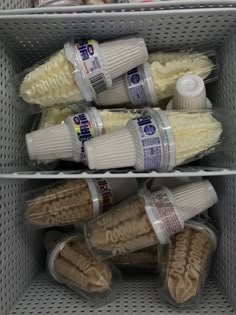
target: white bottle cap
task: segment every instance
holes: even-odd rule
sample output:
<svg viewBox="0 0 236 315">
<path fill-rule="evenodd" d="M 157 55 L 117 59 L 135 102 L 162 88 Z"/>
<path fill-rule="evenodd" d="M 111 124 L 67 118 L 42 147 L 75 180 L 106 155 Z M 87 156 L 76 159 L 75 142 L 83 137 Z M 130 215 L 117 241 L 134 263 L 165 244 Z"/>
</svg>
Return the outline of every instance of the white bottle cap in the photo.
<svg viewBox="0 0 236 315">
<path fill-rule="evenodd" d="M 181 77 L 177 80 L 176 85 L 176 90 L 173 96 L 172 104 L 172 108 L 174 109 L 189 110 L 194 110 L 205 109 L 206 107 L 206 91 L 203 79 L 200 76 L 192 74 L 188 74 Z"/>
</svg>

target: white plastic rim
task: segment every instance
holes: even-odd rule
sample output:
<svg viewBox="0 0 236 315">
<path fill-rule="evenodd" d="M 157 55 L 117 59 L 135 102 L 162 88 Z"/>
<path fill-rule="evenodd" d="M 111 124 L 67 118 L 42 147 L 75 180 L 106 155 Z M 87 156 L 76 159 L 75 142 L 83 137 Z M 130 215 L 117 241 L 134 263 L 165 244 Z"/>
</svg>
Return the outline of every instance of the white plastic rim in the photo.
<svg viewBox="0 0 236 315">
<path fill-rule="evenodd" d="M 218 197 L 216 192 L 212 184 L 207 180 L 205 180 L 206 185 L 207 184 L 209 192 L 210 192 L 212 199 L 213 201 L 214 199 L 214 204 L 218 202 Z"/>
<path fill-rule="evenodd" d="M 94 107 L 88 107 L 85 112 L 87 112 L 89 116 L 94 123 L 94 126 L 95 136 L 98 136 L 102 134 L 103 130 L 103 124 L 99 111 Z"/>
<path fill-rule="evenodd" d="M 151 103 L 152 106 L 156 106 L 158 102 L 158 98 L 156 94 L 154 86 L 152 77 L 150 68 L 150 64 L 147 62 L 142 65 L 143 67 L 144 72 L 145 76 L 145 82 L 147 83 L 148 93 L 150 97 Z"/>
<path fill-rule="evenodd" d="M 28 154 L 30 158 L 30 160 L 35 160 L 34 151 L 32 148 L 32 144 L 33 142 L 31 133 L 27 133 L 25 136 L 25 140 L 27 148 Z"/>
<path fill-rule="evenodd" d="M 175 142 L 173 132 L 170 124 L 164 112 L 158 108 L 152 108 L 154 109 L 148 108 L 144 108 L 143 113 L 144 115 L 147 114 L 151 116 L 155 119 L 157 125 L 158 125 L 162 135 L 164 135 L 164 139 L 162 139 L 162 147 L 163 152 L 165 152 L 163 159 L 166 164 L 164 164 L 164 168 L 168 170 L 169 171 L 176 167 L 176 157 Z M 168 157 L 168 159 L 165 158 L 166 154 Z M 166 144 L 168 144 L 168 148 L 166 148 Z M 164 143 L 165 145 L 164 147 L 163 145 Z"/>
<path fill-rule="evenodd" d="M 210 98 L 206 98 L 206 108 L 207 110 L 211 110 L 213 107 L 213 106 L 210 100 L 208 99 Z M 167 110 L 173 110 L 173 105 L 172 98 L 168 103 L 166 109 Z M 187 111 L 189 110 L 184 110 Z M 190 109 L 189 111 L 191 111 Z M 199 111 L 201 111 L 200 109 Z"/>
<path fill-rule="evenodd" d="M 75 81 L 80 91 L 84 98 L 87 102 L 91 102 L 95 99 L 95 95 L 96 95 L 88 79 L 82 70 L 80 58 L 77 55 L 77 53 L 74 46 L 74 42 L 66 42 L 64 46 L 64 51 L 68 61 L 73 65 L 74 69 L 74 71 Z"/>
<path fill-rule="evenodd" d="M 53 279 L 57 281 L 58 283 L 62 283 L 59 276 L 58 275 L 55 271 L 54 268 L 54 261 L 59 252 L 61 251 L 66 244 L 67 242 L 79 237 L 78 235 L 72 234 L 74 235 L 62 237 L 58 242 L 56 246 L 50 251 L 48 252 L 47 259 L 47 268 L 49 272 Z"/>
<path fill-rule="evenodd" d="M 100 207 L 99 193 L 97 189 L 97 187 L 95 183 L 95 180 L 91 179 L 86 179 L 86 182 L 89 188 L 91 194 L 93 205 L 93 217 L 95 217 L 99 215 L 101 210 Z"/>
<path fill-rule="evenodd" d="M 144 207 L 149 221 L 152 226 L 153 230 L 155 233 L 160 244 L 167 244 L 170 240 L 166 230 L 159 215 L 159 213 L 156 208 L 153 204 L 153 199 L 145 185 L 144 188 L 139 190 L 138 195 L 144 198 L 145 203 Z M 154 209 L 155 213 L 155 217 L 157 218 L 154 218 L 152 214 Z M 157 227 L 157 223 L 159 227 L 158 229 Z"/>
</svg>

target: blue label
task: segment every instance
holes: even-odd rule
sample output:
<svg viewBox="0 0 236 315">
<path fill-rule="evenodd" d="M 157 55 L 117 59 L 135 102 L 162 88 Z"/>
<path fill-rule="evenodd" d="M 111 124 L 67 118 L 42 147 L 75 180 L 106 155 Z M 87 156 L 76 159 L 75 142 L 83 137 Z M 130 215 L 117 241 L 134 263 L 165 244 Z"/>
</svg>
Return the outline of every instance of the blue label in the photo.
<svg viewBox="0 0 236 315">
<path fill-rule="evenodd" d="M 92 123 L 86 113 L 80 113 L 78 114 L 73 116 L 73 126 L 76 133 L 79 141 L 81 141 L 82 145 L 81 146 L 81 152 L 80 156 L 81 160 L 84 160 L 84 142 L 94 137 L 94 129 Z"/>
<path fill-rule="evenodd" d="M 154 121 L 151 116 L 147 115 L 146 115 L 135 119 L 138 129 L 142 146 L 143 151 L 144 165 L 144 170 L 160 170 L 161 168 L 162 156 L 162 150 L 161 141 L 158 129 Z"/>
<path fill-rule="evenodd" d="M 149 125 L 144 127 L 144 132 L 148 135 L 153 135 L 155 133 L 156 129 L 153 125 Z"/>
<path fill-rule="evenodd" d="M 145 105 L 147 102 L 146 94 L 145 93 L 145 89 L 143 85 L 142 74 L 139 68 L 134 68 L 127 73 L 127 80 L 128 90 L 130 98 L 131 103 L 138 106 Z"/>
<path fill-rule="evenodd" d="M 90 59 L 88 58 L 91 58 L 89 57 L 94 55 L 94 48 L 91 40 L 89 41 L 84 41 L 80 44 L 77 44 L 76 46 L 80 54 L 82 60 L 84 61 Z"/>
</svg>

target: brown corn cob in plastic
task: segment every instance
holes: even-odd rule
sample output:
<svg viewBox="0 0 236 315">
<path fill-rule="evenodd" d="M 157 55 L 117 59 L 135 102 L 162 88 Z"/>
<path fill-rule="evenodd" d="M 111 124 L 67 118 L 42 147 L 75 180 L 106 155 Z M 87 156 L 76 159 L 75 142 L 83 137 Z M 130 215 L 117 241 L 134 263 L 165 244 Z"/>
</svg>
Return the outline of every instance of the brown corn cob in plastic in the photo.
<svg viewBox="0 0 236 315">
<path fill-rule="evenodd" d="M 34 104 L 38 104 L 45 107 L 49 107 L 58 104 L 67 104 L 75 102 L 81 101 L 83 98 L 77 85 L 74 79 L 74 70 L 72 65 L 68 61 L 66 57 L 63 49 L 62 49 L 50 57 L 48 61 L 32 70 L 32 71 L 26 74 L 20 87 L 20 95 L 26 102 Z"/>
<path fill-rule="evenodd" d="M 164 271 L 165 286 L 173 299 L 177 304 L 181 304 L 189 300 L 197 295 L 202 282 L 205 274 L 206 264 L 209 257 L 212 244 L 208 232 L 194 229 L 190 227 L 186 227 L 183 231 L 174 236 L 172 240 L 172 244 L 168 247 L 168 253 L 166 269 Z"/>
<path fill-rule="evenodd" d="M 103 292 L 109 289 L 111 283 L 112 273 L 107 263 L 96 260 L 89 252 L 86 248 L 84 241 L 80 239 L 76 239 L 69 242 L 62 249 L 58 254 L 54 261 L 55 272 L 72 286 L 76 286 L 87 292 Z"/>
<path fill-rule="evenodd" d="M 154 233 L 145 211 L 144 205 L 144 201 L 141 197 L 137 196 L 119 205 L 120 211 L 118 213 L 108 212 L 96 221 L 97 227 L 91 232 L 90 239 L 92 246 L 98 249 L 102 249 L 107 251 L 111 251 L 114 256 L 121 254 L 126 253 L 128 249 L 138 249 L 140 245 L 145 244 L 153 245 L 157 243 L 157 240 Z"/>
<path fill-rule="evenodd" d="M 48 189 L 37 197 L 27 201 L 27 207 L 25 215 L 30 224 L 38 226 L 62 225 L 72 223 L 78 221 L 87 221 L 92 217 L 93 213 L 93 206 L 91 194 L 87 184 L 85 180 L 81 179 L 82 180 L 76 180 L 68 181 L 64 183 L 60 184 L 53 188 Z"/>
</svg>

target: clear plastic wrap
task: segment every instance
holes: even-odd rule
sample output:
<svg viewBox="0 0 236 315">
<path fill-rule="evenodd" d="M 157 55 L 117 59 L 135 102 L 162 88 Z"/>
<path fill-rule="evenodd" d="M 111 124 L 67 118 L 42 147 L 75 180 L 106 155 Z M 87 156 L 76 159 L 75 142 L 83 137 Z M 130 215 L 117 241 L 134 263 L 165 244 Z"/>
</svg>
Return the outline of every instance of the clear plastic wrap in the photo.
<svg viewBox="0 0 236 315">
<path fill-rule="evenodd" d="M 198 219 L 199 220 L 191 220 L 186 223 L 184 230 L 171 238 L 171 244 L 165 246 L 160 248 L 160 286 L 159 291 L 164 300 L 176 307 L 198 307 L 200 303 L 199 298 L 200 296 L 210 269 L 212 255 L 217 245 L 217 239 L 214 227 L 209 225 Z"/>
<path fill-rule="evenodd" d="M 100 106 L 109 106 L 118 105 L 126 103 L 131 103 L 133 107 L 155 106 L 162 100 L 173 96 L 175 89 L 176 81 L 182 76 L 188 74 L 194 74 L 199 76 L 207 82 L 211 82 L 217 79 L 218 64 L 215 51 L 210 51 L 199 53 L 190 51 L 182 52 L 158 52 L 149 54 L 149 61 L 142 65 L 129 71 L 126 75 L 117 79 L 113 82 L 112 87 L 98 94 L 96 101 Z"/>
<path fill-rule="evenodd" d="M 47 259 L 47 269 L 50 276 L 59 283 L 65 285 L 77 293 L 81 295 L 90 302 L 96 306 L 102 306 L 110 303 L 115 298 L 116 294 L 120 292 L 122 279 L 119 270 L 107 262 L 103 262 L 99 261 L 90 254 L 83 236 L 76 234 L 61 234 L 55 231 L 50 231 L 46 233 L 44 243 L 48 252 Z"/>
<path fill-rule="evenodd" d="M 128 122 L 125 128 L 113 133 L 95 138 L 90 140 L 85 143 L 85 152 L 89 169 L 106 169 L 128 167 L 133 167 L 139 171 L 155 170 L 160 171 L 167 171 L 171 170 L 177 166 L 199 159 L 211 153 L 222 150 L 226 150 L 225 143 L 232 141 L 232 135 L 233 125 L 232 120 L 225 112 L 214 110 L 200 111 L 196 112 L 170 111 L 164 111 L 147 108 L 143 110 L 143 115 Z M 113 150 L 109 150 L 112 146 Z"/>
<path fill-rule="evenodd" d="M 97 94 L 112 86 L 112 81 L 132 68 L 141 64 L 147 60 L 148 55 L 145 43 L 143 39 L 138 37 L 125 37 L 125 38 L 114 40 L 99 44 L 93 39 L 85 40 L 75 43 L 72 41 L 65 43 L 64 48 L 57 52 L 48 59 L 42 61 L 38 64 L 22 73 L 13 79 L 19 97 L 27 103 L 40 105 L 42 107 L 49 107 L 58 104 L 66 104 L 85 101 L 90 102 L 94 100 Z"/>
<path fill-rule="evenodd" d="M 51 124 L 56 121 L 60 121 L 60 125 L 51 126 L 47 128 L 34 131 L 30 133 L 26 134 L 26 144 L 30 160 L 41 162 L 61 159 L 62 160 L 73 160 L 76 162 L 82 162 L 85 160 L 84 153 L 84 142 L 94 137 L 112 132 L 124 128 L 127 122 L 131 119 L 140 116 L 141 112 L 137 110 L 118 109 L 104 110 L 98 110 L 94 107 L 90 107 L 86 109 L 81 109 L 81 112 L 77 113 L 72 116 L 68 116 L 64 122 L 65 115 L 69 110 L 58 107 L 58 108 L 49 109 L 47 112 L 43 111 L 40 124 Z M 58 113 L 56 117 L 54 116 L 54 112 Z"/>
<path fill-rule="evenodd" d="M 48 186 L 28 192 L 24 195 L 24 199 L 26 206 L 24 214 L 26 221 L 35 228 L 44 228 L 54 226 L 60 226 L 87 222 L 91 219 L 104 211 L 106 211 L 114 205 L 136 193 L 138 188 L 136 179 L 129 178 L 131 179 L 86 179 L 70 180 L 54 183 Z"/>
<path fill-rule="evenodd" d="M 60 124 L 64 123 L 67 117 L 72 115 L 76 113 L 76 111 L 72 108 L 69 106 L 63 106 L 58 107 L 53 107 L 43 111 L 40 115 L 40 119 L 36 129 L 43 129 L 47 128 Z"/>
<path fill-rule="evenodd" d="M 114 264 L 121 270 L 127 272 L 136 272 L 140 271 L 147 272 L 153 272 L 155 273 L 159 271 L 159 253 L 158 246 L 157 245 L 146 248 L 133 252 L 118 256 L 113 257 L 110 261 Z"/>
<path fill-rule="evenodd" d="M 93 254 L 101 259 L 106 259 L 113 256 L 121 255 L 154 245 L 158 243 L 166 244 L 170 241 L 170 237 L 180 231 L 184 228 L 184 222 L 209 208 L 217 202 L 217 196 L 215 191 L 209 181 L 199 181 L 201 182 L 187 184 L 170 190 L 164 186 L 156 192 L 152 193 L 145 187 L 140 190 L 138 194 L 115 207 L 106 213 L 100 215 L 85 225 L 85 235 L 89 248 Z"/>
</svg>

